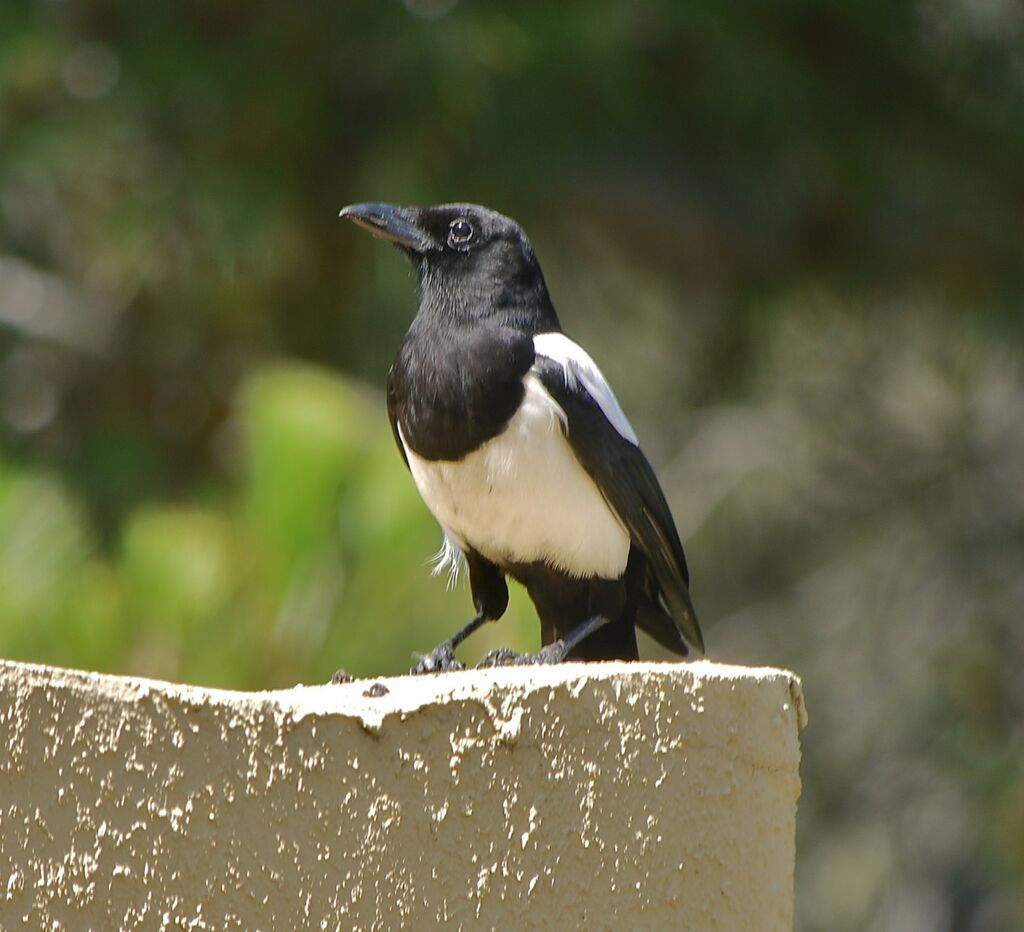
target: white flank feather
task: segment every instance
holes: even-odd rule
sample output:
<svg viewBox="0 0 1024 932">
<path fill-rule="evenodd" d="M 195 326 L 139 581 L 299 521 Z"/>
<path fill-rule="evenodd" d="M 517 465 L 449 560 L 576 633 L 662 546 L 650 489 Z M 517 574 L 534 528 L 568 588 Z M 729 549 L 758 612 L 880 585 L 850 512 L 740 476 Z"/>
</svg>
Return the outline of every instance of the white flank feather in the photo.
<svg viewBox="0 0 1024 932">
<path fill-rule="evenodd" d="M 625 568 L 631 539 L 593 481 L 577 461 L 558 423 L 566 416 L 534 371 L 524 377 L 525 397 L 503 432 L 459 461 L 431 461 L 417 456 L 402 439 L 411 471 L 422 498 L 445 530 L 446 542 L 472 548 L 500 567 L 516 563 L 544 562 L 577 577 L 619 578 Z M 445 564 L 446 547 L 442 547 L 441 564 Z"/>
<path fill-rule="evenodd" d="M 465 555 L 462 549 L 449 530 L 442 525 L 443 537 L 441 547 L 428 562 L 432 565 L 432 575 L 437 576 L 447 572 L 446 588 L 450 590 L 454 588 L 458 580 L 460 571 L 465 564 Z"/>
</svg>

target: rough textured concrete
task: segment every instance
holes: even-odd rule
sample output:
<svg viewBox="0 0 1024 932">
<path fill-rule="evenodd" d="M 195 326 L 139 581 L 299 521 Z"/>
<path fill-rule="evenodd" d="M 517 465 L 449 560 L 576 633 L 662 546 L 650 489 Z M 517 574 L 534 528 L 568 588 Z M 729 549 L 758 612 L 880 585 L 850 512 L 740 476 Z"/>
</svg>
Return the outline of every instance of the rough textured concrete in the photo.
<svg viewBox="0 0 1024 932">
<path fill-rule="evenodd" d="M 792 928 L 795 808 L 800 789 L 798 730 L 804 715 L 797 678 L 785 671 L 699 664 L 604 664 L 484 671 L 384 681 L 386 695 L 366 695 L 370 681 L 257 694 L 233 693 L 0 662 L 0 928 L 62 929 L 388 929 L 401 927 L 780 930 Z"/>
</svg>

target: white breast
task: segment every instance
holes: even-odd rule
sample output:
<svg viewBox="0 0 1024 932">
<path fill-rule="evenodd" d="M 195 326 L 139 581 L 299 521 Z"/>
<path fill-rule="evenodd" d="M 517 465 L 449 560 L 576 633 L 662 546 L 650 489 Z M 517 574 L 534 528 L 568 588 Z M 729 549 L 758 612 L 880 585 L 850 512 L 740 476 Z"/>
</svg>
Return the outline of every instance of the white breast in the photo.
<svg viewBox="0 0 1024 932">
<path fill-rule="evenodd" d="M 403 442 L 412 474 L 422 497 L 442 526 L 462 547 L 468 545 L 496 564 L 544 561 L 575 576 L 619 577 L 626 568 L 630 539 L 598 489 L 576 460 L 560 426 L 565 414 L 532 371 L 523 379 L 526 392 L 522 405 L 501 434 L 458 462 L 422 460 Z"/>
</svg>

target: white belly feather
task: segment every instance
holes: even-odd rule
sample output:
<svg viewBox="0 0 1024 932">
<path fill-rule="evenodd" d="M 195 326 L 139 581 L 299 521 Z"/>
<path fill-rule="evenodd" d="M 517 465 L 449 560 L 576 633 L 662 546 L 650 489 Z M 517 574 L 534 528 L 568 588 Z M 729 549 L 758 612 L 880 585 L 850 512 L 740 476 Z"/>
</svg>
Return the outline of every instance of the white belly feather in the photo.
<svg viewBox="0 0 1024 932">
<path fill-rule="evenodd" d="M 458 462 L 421 460 L 403 441 L 414 480 L 426 504 L 451 537 L 463 547 L 468 545 L 493 562 L 500 564 L 542 561 L 576 576 L 619 577 L 626 567 L 630 538 L 591 479 L 579 464 L 563 434 L 560 422 L 565 414 L 532 371 L 524 379 L 526 392 L 522 405 L 501 434 Z"/>
</svg>

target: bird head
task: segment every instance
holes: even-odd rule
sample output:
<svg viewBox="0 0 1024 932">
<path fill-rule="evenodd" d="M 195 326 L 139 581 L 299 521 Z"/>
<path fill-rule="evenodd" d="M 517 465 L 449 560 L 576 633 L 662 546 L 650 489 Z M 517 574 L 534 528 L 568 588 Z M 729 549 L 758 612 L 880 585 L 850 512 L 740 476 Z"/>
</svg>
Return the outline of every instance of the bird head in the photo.
<svg viewBox="0 0 1024 932">
<path fill-rule="evenodd" d="M 541 317 L 546 327 L 557 329 L 557 322 L 540 267 L 528 238 L 516 221 L 485 207 L 469 204 L 447 204 L 422 208 L 376 203 L 363 203 L 346 206 L 339 215 L 400 248 L 411 260 L 421 281 L 421 308 L 448 315 L 502 316 L 527 327 L 532 322 L 522 317 Z"/>
</svg>

